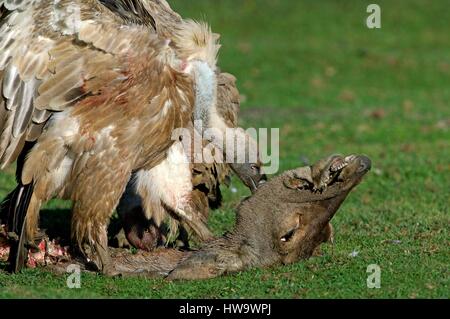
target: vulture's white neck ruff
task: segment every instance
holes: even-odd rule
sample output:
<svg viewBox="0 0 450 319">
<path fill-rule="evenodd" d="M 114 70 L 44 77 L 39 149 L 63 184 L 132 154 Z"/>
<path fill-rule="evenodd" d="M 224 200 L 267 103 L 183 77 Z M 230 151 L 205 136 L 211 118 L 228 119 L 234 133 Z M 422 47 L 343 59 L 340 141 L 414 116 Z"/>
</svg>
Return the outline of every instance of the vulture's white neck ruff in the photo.
<svg viewBox="0 0 450 319">
<path fill-rule="evenodd" d="M 196 123 L 196 129 L 201 133 L 206 128 L 210 127 L 211 123 L 211 113 L 215 111 L 217 99 L 217 79 L 214 70 L 209 65 L 209 64 L 203 61 L 194 61 L 189 64 L 188 71 L 193 75 L 195 86 L 195 94 L 194 119 Z"/>
</svg>

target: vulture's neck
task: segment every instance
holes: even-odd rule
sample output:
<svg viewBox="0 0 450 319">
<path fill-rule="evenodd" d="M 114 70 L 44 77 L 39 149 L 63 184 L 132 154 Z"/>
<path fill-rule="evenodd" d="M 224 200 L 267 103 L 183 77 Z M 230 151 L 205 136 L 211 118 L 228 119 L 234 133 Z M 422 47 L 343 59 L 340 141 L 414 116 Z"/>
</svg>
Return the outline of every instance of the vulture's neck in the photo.
<svg viewBox="0 0 450 319">
<path fill-rule="evenodd" d="M 196 128 L 200 133 L 206 128 L 212 127 L 212 114 L 217 112 L 216 108 L 217 102 L 217 79 L 214 71 L 206 62 L 200 61 L 194 61 L 191 66 L 195 81 L 195 95 L 194 118 L 196 122 Z"/>
<path fill-rule="evenodd" d="M 203 137 L 211 142 L 216 147 L 222 151 L 227 160 L 232 159 L 232 162 L 236 160 L 236 155 L 233 150 L 236 142 L 239 148 L 241 142 L 245 144 L 243 146 L 247 153 L 246 144 L 249 138 L 243 130 L 233 130 L 233 134 L 229 134 L 227 124 L 217 108 L 217 79 L 215 71 L 211 68 L 209 64 L 203 61 L 194 61 L 190 63 L 190 71 L 194 78 L 195 86 L 195 95 L 194 118 L 195 128 Z M 227 154 L 227 145 L 233 145 L 231 154 Z"/>
</svg>

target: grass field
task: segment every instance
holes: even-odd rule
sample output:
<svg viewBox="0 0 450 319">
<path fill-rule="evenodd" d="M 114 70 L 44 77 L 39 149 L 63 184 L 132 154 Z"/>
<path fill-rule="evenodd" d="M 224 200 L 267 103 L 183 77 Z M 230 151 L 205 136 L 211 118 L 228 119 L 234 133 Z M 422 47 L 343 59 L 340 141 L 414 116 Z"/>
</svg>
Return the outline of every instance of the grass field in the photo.
<svg viewBox="0 0 450 319">
<path fill-rule="evenodd" d="M 365 25 L 367 1 L 209 0 L 171 1 L 173 7 L 185 17 L 202 18 L 211 23 L 214 31 L 222 34 L 221 68 L 236 75 L 243 98 L 241 124 L 245 127 L 280 127 L 280 170 L 299 166 L 304 158 L 313 161 L 332 153 L 365 153 L 373 159 L 373 168 L 363 183 L 349 197 L 333 220 L 336 231 L 335 247 L 324 246 L 324 256 L 284 267 L 254 270 L 207 281 L 170 283 L 159 280 L 107 278 L 91 275 L 82 275 L 82 289 L 66 289 L 66 279 L 38 270 L 27 270 L 17 275 L 0 274 L 0 297 L 43 298 L 67 297 L 74 298 L 106 297 L 111 298 L 240 298 L 450 298 L 449 278 L 450 246 L 449 234 L 450 146 L 450 14 L 447 1 L 376 1 L 382 7 L 382 29 L 370 30 Z M 234 180 L 235 193 L 224 188 L 225 202 L 223 208 L 214 212 L 210 224 L 219 235 L 232 227 L 234 220 L 233 209 L 248 192 Z M 381 289 L 368 289 L 366 285 L 368 264 L 378 264 L 381 268 Z M 0 198 L 14 187 L 13 170 L 0 174 Z M 55 215 L 69 204 L 56 201 L 48 205 L 47 215 Z"/>
</svg>

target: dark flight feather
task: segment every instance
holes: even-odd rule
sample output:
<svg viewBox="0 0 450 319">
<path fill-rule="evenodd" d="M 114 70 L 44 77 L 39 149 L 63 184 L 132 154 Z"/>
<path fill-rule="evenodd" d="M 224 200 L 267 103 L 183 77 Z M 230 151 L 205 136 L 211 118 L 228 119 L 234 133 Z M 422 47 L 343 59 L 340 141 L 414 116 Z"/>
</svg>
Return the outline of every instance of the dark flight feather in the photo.
<svg viewBox="0 0 450 319">
<path fill-rule="evenodd" d="M 144 6 L 141 0 L 99 0 L 100 3 L 119 16 L 126 21 L 132 23 L 141 25 L 152 26 L 156 31 L 156 23 L 154 19 Z"/>
<path fill-rule="evenodd" d="M 28 208 L 33 192 L 33 183 L 26 185 L 20 185 L 16 188 L 8 205 L 9 211 L 8 232 L 17 234 L 15 238 L 10 238 L 11 242 L 10 253 L 9 257 L 10 271 L 17 273 L 25 266 L 27 255 L 25 228 L 25 224 Z"/>
<path fill-rule="evenodd" d="M 0 206 L 0 217 L 3 222 L 7 221 L 9 235 L 13 233 L 17 236 L 10 237 L 10 242 L 11 248 L 9 257 L 10 271 L 14 272 L 18 272 L 25 266 L 27 255 L 27 247 L 26 249 L 27 239 L 25 233 L 26 219 L 28 208 L 34 189 L 33 183 L 24 186 L 20 181 L 20 177 L 24 161 L 28 152 L 35 143 L 26 143 L 23 150 L 18 159 L 17 164 L 16 179 L 19 185 L 6 198 Z"/>
</svg>

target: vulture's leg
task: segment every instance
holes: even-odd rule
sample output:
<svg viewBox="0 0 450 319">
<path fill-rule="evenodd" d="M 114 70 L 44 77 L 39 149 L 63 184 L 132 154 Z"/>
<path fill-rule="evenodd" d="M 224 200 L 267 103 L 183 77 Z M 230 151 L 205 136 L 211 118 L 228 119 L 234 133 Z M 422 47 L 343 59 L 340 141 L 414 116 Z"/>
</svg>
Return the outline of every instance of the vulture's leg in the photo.
<svg viewBox="0 0 450 319">
<path fill-rule="evenodd" d="M 112 152 L 104 156 L 94 157 L 90 158 L 84 169 L 78 176 L 75 182 L 72 195 L 72 199 L 74 203 L 72 219 L 72 236 L 90 263 L 94 263 L 98 270 L 107 275 L 117 275 L 118 273 L 114 268 L 108 250 L 108 246 L 107 227 L 111 216 L 118 203 L 120 198 L 131 175 L 131 169 L 127 165 L 128 162 L 118 158 Z"/>
</svg>

